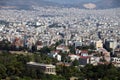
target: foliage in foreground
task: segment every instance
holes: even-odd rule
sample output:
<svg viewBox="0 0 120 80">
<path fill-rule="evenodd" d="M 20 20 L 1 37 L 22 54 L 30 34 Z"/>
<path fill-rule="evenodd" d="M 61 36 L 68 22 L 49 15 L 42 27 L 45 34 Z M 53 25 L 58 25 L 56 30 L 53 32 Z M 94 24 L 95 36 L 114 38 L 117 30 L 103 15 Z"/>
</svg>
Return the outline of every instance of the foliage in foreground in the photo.
<svg viewBox="0 0 120 80">
<path fill-rule="evenodd" d="M 97 80 L 99 79 L 104 80 L 120 80 L 120 69 L 115 67 L 111 64 L 107 65 L 101 65 L 95 66 L 89 65 L 89 64 L 82 68 L 80 67 L 76 67 L 76 65 L 73 65 L 69 67 L 61 66 L 56 66 L 56 69 L 57 75 L 48 75 L 41 73 L 40 73 L 37 71 L 33 69 L 29 70 L 28 69 L 26 65 L 26 63 L 32 60 L 37 62 L 52 63 L 56 63 L 56 60 L 53 59 L 48 57 L 45 55 L 40 53 L 36 54 L 28 55 L 19 55 L 7 53 L 0 53 L 0 79 L 13 80 L 31 80 L 35 79 L 40 80 L 68 80 L 70 77 L 75 76 L 73 77 L 78 77 L 79 79 L 80 80 L 88 79 Z"/>
</svg>

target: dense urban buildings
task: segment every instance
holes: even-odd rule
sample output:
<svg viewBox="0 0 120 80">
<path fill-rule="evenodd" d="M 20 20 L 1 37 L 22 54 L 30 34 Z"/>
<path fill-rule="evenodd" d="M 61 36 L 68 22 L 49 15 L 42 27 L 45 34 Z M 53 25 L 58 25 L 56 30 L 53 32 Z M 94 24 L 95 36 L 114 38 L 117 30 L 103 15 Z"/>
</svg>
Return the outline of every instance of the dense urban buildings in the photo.
<svg viewBox="0 0 120 80">
<path fill-rule="evenodd" d="M 69 49 L 66 47 L 70 45 L 75 45 L 75 48 L 81 46 L 85 46 L 94 45 L 99 52 L 102 49 L 112 50 L 112 54 L 115 54 L 115 50 L 119 49 L 120 47 L 120 27 L 119 29 L 120 23 L 120 13 L 119 15 L 120 9 L 118 8 L 113 9 L 97 10 L 89 10 L 74 8 L 69 8 L 49 7 L 43 7 L 33 6 L 34 10 L 0 10 L 0 20 L 1 18 L 0 24 L 1 22 L 0 29 L 0 40 L 7 40 L 13 44 L 16 48 L 25 47 L 29 48 L 30 51 L 33 47 L 31 46 L 36 46 L 38 51 L 39 50 L 45 46 L 50 46 L 61 40 L 63 40 L 63 41 L 62 45 L 56 47 L 56 50 L 65 51 L 69 52 Z M 55 55 L 60 62 L 61 60 L 61 56 L 57 53 L 51 53 L 50 55 L 54 57 L 55 59 Z M 109 54 L 109 59 L 106 61 L 110 62 L 110 53 L 103 51 L 102 50 L 103 54 L 105 52 L 108 56 Z M 87 55 L 88 59 L 90 57 L 95 57 Z M 77 53 L 78 54 L 81 52 Z"/>
<path fill-rule="evenodd" d="M 63 76 L 67 79 L 71 77 L 75 77 L 79 78 L 78 75 L 70 76 L 66 75 L 68 76 L 62 74 L 62 68 L 64 71 L 64 68 L 70 72 L 69 67 L 71 70 L 71 66 L 76 69 L 77 68 L 78 73 L 83 70 L 85 66 L 86 69 L 86 65 L 92 65 L 95 67 L 101 65 L 105 65 L 103 66 L 109 65 L 113 68 L 111 64 L 115 66 L 116 67 L 120 67 L 120 58 L 119 60 L 120 54 L 120 8 L 106 9 L 96 10 L 98 9 L 83 9 L 75 8 L 69 7 L 71 8 L 47 6 L 45 7 L 36 6 L 32 6 L 33 10 L 28 10 L 6 9 L 7 10 L 1 9 L 0 12 L 0 47 L 1 51 L 5 50 L 12 54 L 16 56 L 18 55 L 31 56 L 28 58 L 30 59 L 25 61 L 25 65 L 27 65 L 26 69 L 30 69 L 32 73 L 33 67 L 36 72 L 33 71 L 33 73 L 37 74 L 38 78 L 41 73 L 44 76 L 50 74 L 56 75 Z M 97 79 L 102 77 L 103 76 L 98 77 L 97 75 Z M 87 79 L 89 80 L 90 75 Z M 30 62 L 33 60 L 35 62 Z M 34 79 L 36 76 L 35 74 Z M 19 57 L 18 60 L 19 62 Z M 60 66 L 62 67 L 57 67 Z"/>
</svg>

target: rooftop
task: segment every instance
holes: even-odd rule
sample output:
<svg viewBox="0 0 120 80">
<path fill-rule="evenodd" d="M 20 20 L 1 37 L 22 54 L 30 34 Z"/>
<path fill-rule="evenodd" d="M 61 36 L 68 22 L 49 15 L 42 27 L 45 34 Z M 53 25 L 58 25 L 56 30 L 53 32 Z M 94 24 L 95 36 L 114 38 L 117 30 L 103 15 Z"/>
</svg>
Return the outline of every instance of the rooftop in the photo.
<svg viewBox="0 0 120 80">
<path fill-rule="evenodd" d="M 56 67 L 54 65 L 50 64 L 42 64 L 34 62 L 27 62 L 28 65 L 38 66 L 51 67 Z"/>
</svg>

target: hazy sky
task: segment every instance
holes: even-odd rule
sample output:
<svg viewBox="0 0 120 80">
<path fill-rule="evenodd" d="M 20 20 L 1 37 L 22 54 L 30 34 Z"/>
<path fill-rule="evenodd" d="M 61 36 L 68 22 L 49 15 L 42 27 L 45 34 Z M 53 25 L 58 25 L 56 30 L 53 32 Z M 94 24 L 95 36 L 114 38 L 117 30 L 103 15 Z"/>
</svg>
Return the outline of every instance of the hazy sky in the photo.
<svg viewBox="0 0 120 80">
<path fill-rule="evenodd" d="M 47 1 L 54 2 L 62 4 L 70 4 L 74 3 L 87 2 L 96 2 L 101 0 L 44 0 Z"/>
<path fill-rule="evenodd" d="M 95 4 L 97 9 L 101 9 L 112 8 L 120 7 L 120 0 L 0 0 L 0 6 L 15 6 L 19 8 L 19 7 L 22 8 L 20 7 L 24 8 L 28 8 L 32 6 L 31 5 L 47 6 L 53 6 L 57 5 L 58 7 L 58 4 L 63 4 L 62 5 L 63 6 L 64 4 L 65 8 L 67 6 L 73 7 L 84 8 L 82 6 L 87 3 L 91 3 Z M 60 7 L 61 5 L 59 5 Z"/>
</svg>

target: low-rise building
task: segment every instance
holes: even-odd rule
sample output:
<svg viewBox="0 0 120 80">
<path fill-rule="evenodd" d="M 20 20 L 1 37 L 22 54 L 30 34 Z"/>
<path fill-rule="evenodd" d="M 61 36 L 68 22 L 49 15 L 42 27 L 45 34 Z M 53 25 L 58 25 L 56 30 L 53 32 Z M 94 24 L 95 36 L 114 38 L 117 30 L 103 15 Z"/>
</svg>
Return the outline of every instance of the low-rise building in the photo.
<svg viewBox="0 0 120 80">
<path fill-rule="evenodd" d="M 97 42 L 96 40 L 96 48 L 98 49 L 99 48 L 103 48 L 103 44 L 102 40 L 98 40 Z"/>
<path fill-rule="evenodd" d="M 48 53 L 48 57 L 49 56 L 58 60 L 59 61 L 61 61 L 61 55 L 57 54 L 60 52 L 58 51 L 53 51 L 50 53 Z"/>
<path fill-rule="evenodd" d="M 116 57 L 112 57 L 111 60 L 112 64 L 117 67 L 120 67 L 120 58 Z"/>
<path fill-rule="evenodd" d="M 29 68 L 33 68 L 40 71 L 41 72 L 45 73 L 46 74 L 51 74 L 56 75 L 56 68 L 55 70 L 56 67 L 54 65 L 50 64 L 42 64 L 34 62 L 28 62 L 27 65 Z"/>
<path fill-rule="evenodd" d="M 80 56 L 88 56 L 88 51 L 81 51 L 80 54 Z"/>
<path fill-rule="evenodd" d="M 80 56 L 79 61 L 80 66 L 84 67 L 86 65 L 90 63 L 90 57 L 85 56 L 87 57 Z"/>
<path fill-rule="evenodd" d="M 65 52 L 69 52 L 70 51 L 68 47 L 64 45 L 60 45 L 56 47 L 56 50 L 59 50 Z"/>
<path fill-rule="evenodd" d="M 74 59 L 79 60 L 80 56 L 78 55 L 71 54 L 67 56 L 71 58 L 69 59 L 73 61 L 76 60 Z"/>
<path fill-rule="evenodd" d="M 92 56 L 90 59 L 90 64 L 97 65 L 99 63 L 100 59 L 100 57 L 96 57 Z"/>
</svg>

